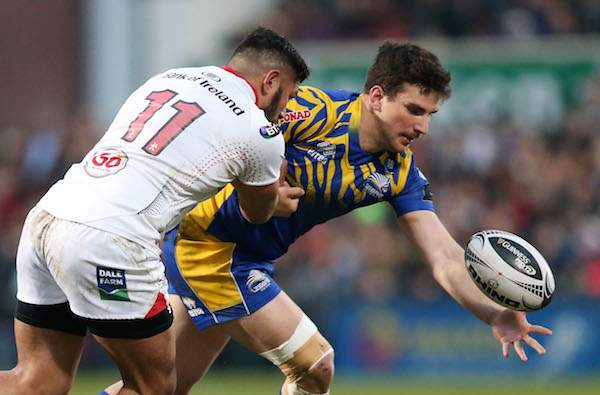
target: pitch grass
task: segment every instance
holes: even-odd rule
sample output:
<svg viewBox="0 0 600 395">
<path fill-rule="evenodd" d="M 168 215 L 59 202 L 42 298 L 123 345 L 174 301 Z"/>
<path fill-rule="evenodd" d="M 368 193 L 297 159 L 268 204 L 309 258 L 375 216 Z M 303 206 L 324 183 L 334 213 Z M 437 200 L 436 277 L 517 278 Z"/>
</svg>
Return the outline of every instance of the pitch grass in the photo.
<svg viewBox="0 0 600 395">
<path fill-rule="evenodd" d="M 452 378 L 416 378 L 381 376 L 371 376 L 351 377 L 339 375 L 335 380 L 331 395 L 508 395 L 600 395 L 600 378 L 549 379 L 542 381 L 532 381 L 524 378 L 484 379 Z M 277 395 L 282 379 L 278 373 L 252 372 L 214 371 L 209 374 L 202 383 L 194 388 L 191 395 Z M 118 373 L 104 372 L 82 371 L 78 375 L 74 386 L 70 394 L 77 395 L 97 395 L 102 388 L 118 379 Z"/>
</svg>

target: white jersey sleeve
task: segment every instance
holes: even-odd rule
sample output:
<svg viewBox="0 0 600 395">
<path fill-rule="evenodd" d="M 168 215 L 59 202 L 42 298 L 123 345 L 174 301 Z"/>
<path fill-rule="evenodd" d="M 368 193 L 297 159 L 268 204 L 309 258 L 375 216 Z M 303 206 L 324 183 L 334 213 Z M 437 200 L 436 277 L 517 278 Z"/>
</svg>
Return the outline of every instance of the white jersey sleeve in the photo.
<svg viewBox="0 0 600 395">
<path fill-rule="evenodd" d="M 116 233 L 135 241 L 154 245 L 160 240 L 161 234 L 176 225 L 180 218 L 198 202 L 210 197 L 227 184 L 236 179 L 249 184 L 262 185 L 273 183 L 279 176 L 279 166 L 284 150 L 283 136 L 268 134 L 273 132 L 263 112 L 255 104 L 256 97 L 250 85 L 240 77 L 218 67 L 174 69 L 152 78 L 133 93 L 122 106 L 105 135 L 85 157 L 82 162 L 72 166 L 63 179 L 56 183 L 38 204 L 54 216 Z"/>
<path fill-rule="evenodd" d="M 285 148 L 278 125 L 273 125 L 265 124 L 263 119 L 259 119 L 258 122 L 254 120 L 252 128 L 255 131 L 246 148 L 245 153 L 234 160 L 239 169 L 237 179 L 244 184 L 255 186 L 263 186 L 272 184 L 278 181 L 280 170 Z"/>
</svg>

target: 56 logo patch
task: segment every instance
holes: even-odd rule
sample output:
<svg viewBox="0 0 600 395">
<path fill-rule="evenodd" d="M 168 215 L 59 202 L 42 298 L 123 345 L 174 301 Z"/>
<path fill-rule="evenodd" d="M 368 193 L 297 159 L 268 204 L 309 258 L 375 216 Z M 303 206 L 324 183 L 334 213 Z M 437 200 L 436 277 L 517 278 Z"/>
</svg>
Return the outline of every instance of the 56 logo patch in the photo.
<svg viewBox="0 0 600 395">
<path fill-rule="evenodd" d="M 127 289 L 125 271 L 123 270 L 98 266 L 97 268 L 97 282 L 101 300 L 126 301 L 130 301 Z"/>
<path fill-rule="evenodd" d="M 99 178 L 114 174 L 123 169 L 127 165 L 128 158 L 125 152 L 115 148 L 108 148 L 94 151 L 91 156 L 85 161 L 84 168 L 87 174 L 95 178 Z"/>
</svg>

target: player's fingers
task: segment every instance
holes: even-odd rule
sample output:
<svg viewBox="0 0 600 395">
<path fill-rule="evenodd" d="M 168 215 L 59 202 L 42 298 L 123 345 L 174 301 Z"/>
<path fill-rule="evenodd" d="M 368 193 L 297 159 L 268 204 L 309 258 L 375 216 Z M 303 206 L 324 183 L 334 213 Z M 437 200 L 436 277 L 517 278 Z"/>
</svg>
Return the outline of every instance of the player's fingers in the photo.
<svg viewBox="0 0 600 395">
<path fill-rule="evenodd" d="M 510 343 L 508 342 L 503 342 L 502 345 L 502 353 L 504 358 L 508 358 L 510 349 Z"/>
<path fill-rule="evenodd" d="M 530 325 L 529 332 L 538 333 L 546 335 L 552 335 L 552 333 L 553 333 L 551 329 L 538 325 Z"/>
<path fill-rule="evenodd" d="M 538 354 L 543 355 L 547 352 L 546 351 L 544 347 L 535 339 L 528 335 L 526 335 L 523 339 L 526 343 L 527 344 L 535 350 Z"/>
<path fill-rule="evenodd" d="M 302 197 L 305 193 L 305 192 L 302 188 L 298 187 L 290 187 L 288 193 L 288 197 L 293 198 L 298 198 Z"/>
<path fill-rule="evenodd" d="M 514 348 L 521 361 L 525 362 L 528 360 L 524 350 L 522 344 L 520 340 L 517 340 L 513 342 Z"/>
<path fill-rule="evenodd" d="M 288 163 L 286 159 L 282 157 L 282 162 L 280 168 L 280 173 L 279 182 L 282 186 L 285 179 L 287 174 L 287 165 Z"/>
</svg>

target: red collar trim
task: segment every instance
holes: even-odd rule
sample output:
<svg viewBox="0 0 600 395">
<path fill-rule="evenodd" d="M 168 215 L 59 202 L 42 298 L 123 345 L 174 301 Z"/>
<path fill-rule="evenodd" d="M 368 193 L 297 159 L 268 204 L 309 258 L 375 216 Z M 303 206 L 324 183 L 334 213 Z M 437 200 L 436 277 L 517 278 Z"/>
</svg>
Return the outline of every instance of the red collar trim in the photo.
<svg viewBox="0 0 600 395">
<path fill-rule="evenodd" d="M 241 74 L 232 68 L 226 65 L 222 65 L 221 68 L 233 74 L 242 79 L 249 85 L 252 90 L 252 91 L 255 96 L 255 103 L 258 107 L 258 95 L 256 90 L 252 84 Z"/>
</svg>

